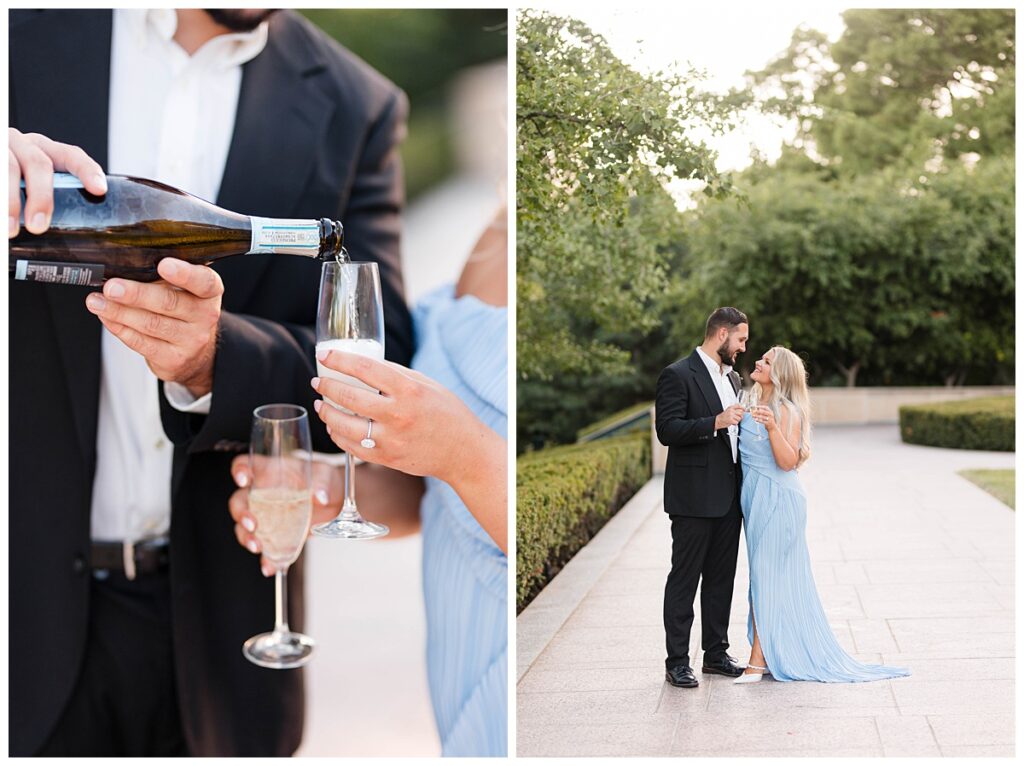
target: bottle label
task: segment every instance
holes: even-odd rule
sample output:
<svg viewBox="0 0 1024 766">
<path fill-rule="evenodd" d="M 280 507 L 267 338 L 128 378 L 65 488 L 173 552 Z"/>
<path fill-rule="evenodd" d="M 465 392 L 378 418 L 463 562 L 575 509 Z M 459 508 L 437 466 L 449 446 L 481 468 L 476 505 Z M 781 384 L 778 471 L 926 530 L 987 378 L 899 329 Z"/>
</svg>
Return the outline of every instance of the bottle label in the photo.
<svg viewBox="0 0 1024 766">
<path fill-rule="evenodd" d="M 314 258 L 319 254 L 321 243 L 320 226 L 317 220 L 264 218 L 252 216 L 251 220 L 252 224 L 252 236 L 250 254 L 264 253 L 305 255 Z"/>
<path fill-rule="evenodd" d="M 102 264 L 72 264 L 66 263 L 23 260 L 17 260 L 15 264 L 15 280 L 97 287 L 102 287 L 105 268 Z"/>
</svg>

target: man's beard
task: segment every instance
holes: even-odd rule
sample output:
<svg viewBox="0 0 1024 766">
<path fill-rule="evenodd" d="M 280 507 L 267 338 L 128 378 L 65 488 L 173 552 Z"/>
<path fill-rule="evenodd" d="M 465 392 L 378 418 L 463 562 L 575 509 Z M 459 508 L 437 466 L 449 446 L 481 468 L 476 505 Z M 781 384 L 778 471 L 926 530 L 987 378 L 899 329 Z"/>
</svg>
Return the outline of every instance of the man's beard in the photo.
<svg viewBox="0 0 1024 766">
<path fill-rule="evenodd" d="M 252 31 L 279 9 L 204 9 L 212 18 L 215 22 L 234 32 L 247 32 Z"/>
<path fill-rule="evenodd" d="M 727 340 L 717 351 L 719 357 L 723 365 L 731 366 L 735 366 L 736 360 L 736 355 L 739 351 L 733 351 L 731 356 L 729 356 L 729 343 Z"/>
</svg>

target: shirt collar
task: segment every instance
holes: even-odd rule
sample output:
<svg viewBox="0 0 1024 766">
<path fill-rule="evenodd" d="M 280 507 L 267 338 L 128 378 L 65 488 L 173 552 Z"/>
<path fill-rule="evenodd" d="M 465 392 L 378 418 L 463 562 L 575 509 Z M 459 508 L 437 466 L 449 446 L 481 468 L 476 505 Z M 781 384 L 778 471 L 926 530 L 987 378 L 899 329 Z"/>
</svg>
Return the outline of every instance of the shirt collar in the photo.
<svg viewBox="0 0 1024 766">
<path fill-rule="evenodd" d="M 158 39 L 165 41 L 170 41 L 176 29 L 177 19 L 175 9 L 151 9 L 121 8 L 114 11 L 124 23 L 131 32 L 133 37 L 141 44 L 146 42 L 148 35 L 152 34 Z"/>
<path fill-rule="evenodd" d="M 247 32 L 235 32 L 219 36 L 210 41 L 204 47 L 217 45 L 219 66 L 226 68 L 234 66 L 240 66 L 255 58 L 265 47 L 268 39 L 269 21 L 264 21 L 254 30 Z"/>
<path fill-rule="evenodd" d="M 254 30 L 247 32 L 234 32 L 217 36 L 202 46 L 194 55 L 210 59 L 210 64 L 218 68 L 228 68 L 242 65 L 255 58 L 265 47 L 268 39 L 269 21 L 264 21 Z M 174 9 L 162 8 L 160 9 L 118 9 L 117 12 L 124 15 L 132 32 L 140 42 L 145 43 L 149 35 L 170 45 L 177 28 L 177 14 Z"/>
<path fill-rule="evenodd" d="M 722 376 L 728 375 L 733 369 L 731 365 L 719 365 L 719 363 L 714 361 L 701 347 L 697 347 L 696 350 L 704 363 L 712 374 Z"/>
</svg>

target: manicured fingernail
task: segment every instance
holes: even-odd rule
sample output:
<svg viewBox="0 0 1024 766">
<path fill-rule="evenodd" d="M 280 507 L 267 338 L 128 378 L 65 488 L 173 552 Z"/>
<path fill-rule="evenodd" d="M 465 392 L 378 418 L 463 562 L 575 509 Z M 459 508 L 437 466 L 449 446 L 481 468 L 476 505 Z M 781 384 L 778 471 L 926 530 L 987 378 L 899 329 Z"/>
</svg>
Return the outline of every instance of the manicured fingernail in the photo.
<svg viewBox="0 0 1024 766">
<path fill-rule="evenodd" d="M 86 300 L 87 306 L 90 309 L 96 311 L 103 311 L 106 307 L 106 302 L 102 295 L 98 293 L 93 293 L 88 296 Z"/>
<path fill-rule="evenodd" d="M 267 564 L 261 564 L 261 570 L 264 577 L 270 577 L 273 573 L 269 565 Z"/>
<path fill-rule="evenodd" d="M 105 175 L 100 173 L 93 176 L 92 181 L 92 185 L 100 189 L 102 193 L 106 194 L 107 188 L 107 181 Z"/>
<path fill-rule="evenodd" d="M 323 404 L 323 401 L 318 399 L 319 400 L 315 400 L 313 405 L 315 412 L 319 414 L 320 411 Z"/>
<path fill-rule="evenodd" d="M 237 486 L 245 488 L 248 484 L 248 475 L 243 472 L 239 472 L 235 474 L 235 479 Z"/>
<path fill-rule="evenodd" d="M 320 384 L 321 380 L 319 377 L 315 377 L 311 379 L 311 385 L 314 390 L 317 390 Z"/>
<path fill-rule="evenodd" d="M 117 281 L 112 281 L 107 283 L 106 292 L 107 295 L 112 298 L 122 298 L 126 292 L 124 284 Z"/>
<path fill-rule="evenodd" d="M 317 359 L 322 362 L 326 360 L 330 354 L 330 351 L 325 349 L 319 349 L 316 354 Z"/>
<path fill-rule="evenodd" d="M 324 489 L 320 489 L 316 491 L 314 496 L 317 502 L 322 505 L 327 505 L 329 499 L 328 494 Z"/>
<path fill-rule="evenodd" d="M 254 554 L 258 552 L 258 548 L 257 544 L 255 540 L 249 540 L 245 546 Z"/>
<path fill-rule="evenodd" d="M 326 432 L 329 434 L 327 435 L 332 435 L 332 430 L 330 426 L 328 424 L 326 427 Z"/>
<path fill-rule="evenodd" d="M 255 521 L 250 517 L 247 516 L 243 517 L 241 522 L 243 526 L 247 531 L 252 532 L 255 530 Z"/>
<path fill-rule="evenodd" d="M 36 214 L 35 214 L 32 220 L 33 228 L 40 230 L 45 229 L 48 222 L 48 218 L 46 214 L 41 212 Z"/>
<path fill-rule="evenodd" d="M 12 235 L 16 233 L 18 228 L 18 223 L 17 219 L 13 217 L 9 217 L 9 234 Z"/>
</svg>

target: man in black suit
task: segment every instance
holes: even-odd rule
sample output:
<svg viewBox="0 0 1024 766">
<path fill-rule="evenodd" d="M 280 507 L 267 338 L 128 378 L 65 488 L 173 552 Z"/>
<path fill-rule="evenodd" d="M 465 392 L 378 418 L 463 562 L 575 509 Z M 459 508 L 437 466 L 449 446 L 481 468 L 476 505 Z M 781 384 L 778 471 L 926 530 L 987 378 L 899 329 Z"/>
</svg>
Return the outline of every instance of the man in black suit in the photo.
<svg viewBox="0 0 1024 766">
<path fill-rule="evenodd" d="M 220 262 L 212 269 L 178 263 L 176 275 L 160 266 L 167 283 L 125 283 L 129 293 L 119 299 L 105 286 L 106 310 L 85 301 L 90 289 L 12 281 L 10 293 L 10 755 L 290 755 L 300 744 L 305 706 L 301 671 L 270 671 L 248 663 L 240 652 L 243 640 L 266 629 L 273 615 L 273 585 L 236 543 L 226 503 L 234 488 L 228 468 L 234 455 L 247 449 L 252 412 L 260 404 L 287 400 L 311 408 L 319 264 L 311 259 L 254 255 Z M 295 13 L 185 10 L 160 18 L 150 31 L 190 53 L 223 34 L 229 60 L 247 33 L 261 33 L 258 53 L 239 66 L 233 127 L 224 131 L 227 154 L 216 200 L 222 207 L 259 216 L 341 219 L 352 257 L 381 264 L 388 359 L 407 365 L 412 355 L 412 324 L 403 299 L 399 257 L 399 218 L 403 197 L 397 146 L 404 133 L 407 103 L 400 90 Z M 33 234 L 45 229 L 51 168 L 83 172 L 107 166 L 108 151 L 121 150 L 108 126 L 112 81 L 120 74 L 112 63 L 112 27 L 118 10 L 10 11 L 10 159 L 13 170 L 29 179 L 24 221 Z M 101 384 L 111 373 L 101 352 L 101 320 L 111 334 L 141 355 L 160 380 L 152 389 L 155 422 L 174 444 L 167 469 L 169 527 L 165 539 L 97 543 L 91 532 L 96 464 L 111 458 L 97 453 Z M 302 569 L 299 561 L 291 568 L 290 622 L 302 629 Z M 206 410 L 188 411 L 167 401 L 172 382 L 207 400 Z M 145 337 L 161 314 L 172 315 L 179 313 L 162 345 Z M 317 418 L 311 418 L 315 449 L 330 450 L 330 442 Z M 121 137 L 131 137 L 132 115 L 120 114 Z M 143 35 L 121 38 L 138 46 Z M 139 477 L 123 475 L 125 488 Z M 16 190 L 10 203 L 16 219 Z"/>
<path fill-rule="evenodd" d="M 744 670 L 726 653 L 729 646 L 727 634 L 742 517 L 739 501 L 741 480 L 736 431 L 744 410 L 738 403 L 739 375 L 732 370 L 737 354 L 744 351 L 748 335 L 747 316 L 733 307 L 715 309 L 708 319 L 703 343 L 691 354 L 666 367 L 658 378 L 656 400 L 656 430 L 659 441 L 669 447 L 664 484 L 664 508 L 672 520 L 672 567 L 665 586 L 664 617 L 667 650 L 666 680 L 675 687 L 698 687 L 689 659 L 690 632 L 694 617 L 693 604 L 697 588 L 701 582 L 702 672 L 737 677 Z"/>
</svg>

